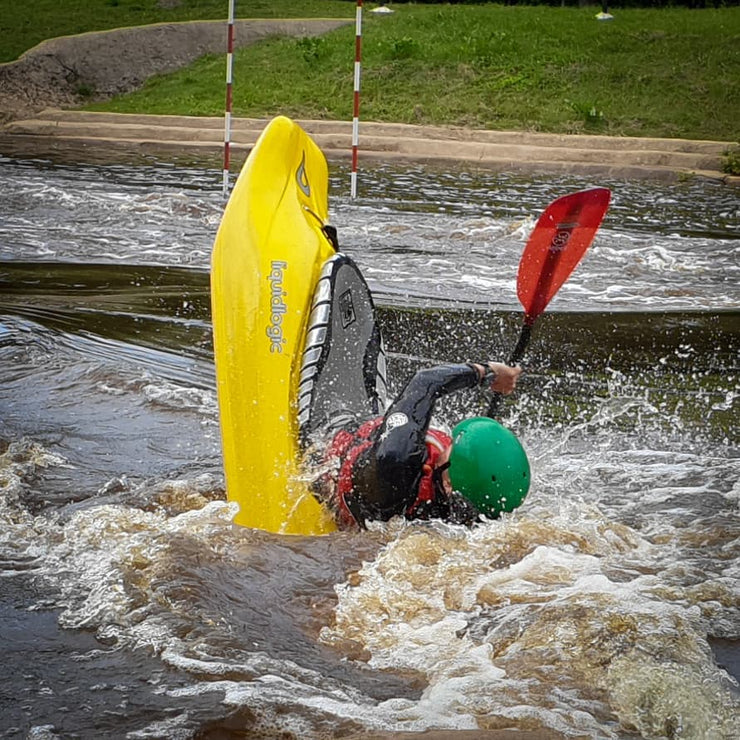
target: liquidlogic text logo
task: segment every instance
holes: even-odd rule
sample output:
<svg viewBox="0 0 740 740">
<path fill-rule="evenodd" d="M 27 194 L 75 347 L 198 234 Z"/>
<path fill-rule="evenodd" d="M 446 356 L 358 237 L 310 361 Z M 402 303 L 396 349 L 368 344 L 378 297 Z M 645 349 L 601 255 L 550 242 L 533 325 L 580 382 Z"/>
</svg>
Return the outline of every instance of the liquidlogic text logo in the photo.
<svg viewBox="0 0 740 740">
<path fill-rule="evenodd" d="M 283 274 L 288 266 L 287 262 L 273 260 L 271 264 L 271 270 L 267 278 L 270 284 L 270 322 L 266 329 L 266 333 L 270 341 L 270 353 L 283 353 L 283 345 L 288 341 L 284 338 L 282 325 L 284 316 L 287 312 L 287 306 L 284 300 L 287 294 L 283 289 Z"/>
</svg>

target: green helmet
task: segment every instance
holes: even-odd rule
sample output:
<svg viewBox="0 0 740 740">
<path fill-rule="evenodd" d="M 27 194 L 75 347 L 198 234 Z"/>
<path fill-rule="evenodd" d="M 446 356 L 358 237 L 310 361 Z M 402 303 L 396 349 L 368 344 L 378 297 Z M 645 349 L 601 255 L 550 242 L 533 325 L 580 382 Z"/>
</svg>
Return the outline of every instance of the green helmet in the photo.
<svg viewBox="0 0 740 740">
<path fill-rule="evenodd" d="M 453 442 L 449 459 L 449 475 L 453 488 L 474 505 L 480 513 L 490 518 L 496 518 L 502 511 L 511 512 L 523 502 L 530 485 L 530 467 L 525 451 L 515 435 L 496 421 L 486 417 L 474 417 L 457 424 L 452 433 Z"/>
</svg>

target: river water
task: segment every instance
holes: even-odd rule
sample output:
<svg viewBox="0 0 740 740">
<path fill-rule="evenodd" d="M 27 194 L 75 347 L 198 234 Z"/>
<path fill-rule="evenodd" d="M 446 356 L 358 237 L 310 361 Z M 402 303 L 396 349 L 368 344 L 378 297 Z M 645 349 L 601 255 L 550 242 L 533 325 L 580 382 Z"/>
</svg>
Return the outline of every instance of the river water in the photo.
<svg viewBox="0 0 740 740">
<path fill-rule="evenodd" d="M 471 530 L 435 523 L 389 522 L 366 533 L 310 538 L 286 537 L 235 527 L 224 495 L 209 316 L 208 258 L 223 206 L 219 172 L 168 164 L 89 166 L 3 159 L 0 163 L 0 629 L 4 679 L 0 685 L 0 737 L 128 738 L 345 737 L 367 733 L 517 729 L 552 738 L 740 738 L 740 564 L 738 409 L 738 349 L 740 345 L 740 203 L 736 190 L 701 181 L 662 185 L 565 178 L 520 178 L 483 172 L 381 167 L 362 173 L 360 200 L 349 201 L 346 168 L 332 167 L 332 218 L 345 251 L 357 260 L 375 293 L 396 389 L 414 369 L 430 362 L 505 357 L 517 336 L 520 317 L 515 288 L 518 258 L 539 212 L 556 196 L 596 184 L 613 188 L 613 204 L 591 252 L 537 323 L 519 392 L 504 405 L 503 420 L 521 436 L 533 463 L 533 490 L 519 511 Z M 448 423 L 486 407 L 485 395 L 453 399 L 439 410 Z"/>
</svg>

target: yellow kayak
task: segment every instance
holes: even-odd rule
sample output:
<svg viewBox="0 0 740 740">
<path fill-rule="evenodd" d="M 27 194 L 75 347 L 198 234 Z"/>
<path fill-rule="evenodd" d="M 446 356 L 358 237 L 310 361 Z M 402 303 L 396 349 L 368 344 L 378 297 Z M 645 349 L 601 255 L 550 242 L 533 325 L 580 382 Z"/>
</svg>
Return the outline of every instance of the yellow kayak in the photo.
<svg viewBox="0 0 740 740">
<path fill-rule="evenodd" d="M 316 500 L 298 474 L 300 450 L 296 400 L 301 371 L 301 359 L 314 290 L 324 264 L 335 252 L 324 225 L 328 217 L 328 168 L 322 151 L 295 122 L 280 116 L 268 124 L 245 163 L 223 215 L 214 245 L 211 278 L 213 333 L 224 464 L 228 499 L 239 504 L 236 524 L 286 534 L 322 534 L 336 529 L 330 513 Z"/>
</svg>

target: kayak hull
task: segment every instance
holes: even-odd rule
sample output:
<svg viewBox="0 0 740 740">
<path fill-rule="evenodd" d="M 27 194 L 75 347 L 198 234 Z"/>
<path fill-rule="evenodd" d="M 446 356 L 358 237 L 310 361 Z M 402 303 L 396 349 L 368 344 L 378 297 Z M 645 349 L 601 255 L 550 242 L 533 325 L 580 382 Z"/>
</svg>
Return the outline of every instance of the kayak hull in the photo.
<svg viewBox="0 0 740 740">
<path fill-rule="evenodd" d="M 316 501 L 299 475 L 300 446 L 296 404 L 304 343 L 313 294 L 323 263 L 335 253 L 331 241 L 322 227 L 328 218 L 328 168 L 322 152 L 298 125 L 282 116 L 268 124 L 245 163 L 228 202 L 214 244 L 211 277 L 214 347 L 227 499 L 240 504 L 235 523 L 278 533 L 311 535 L 331 532 L 335 527 L 329 512 Z"/>
</svg>

